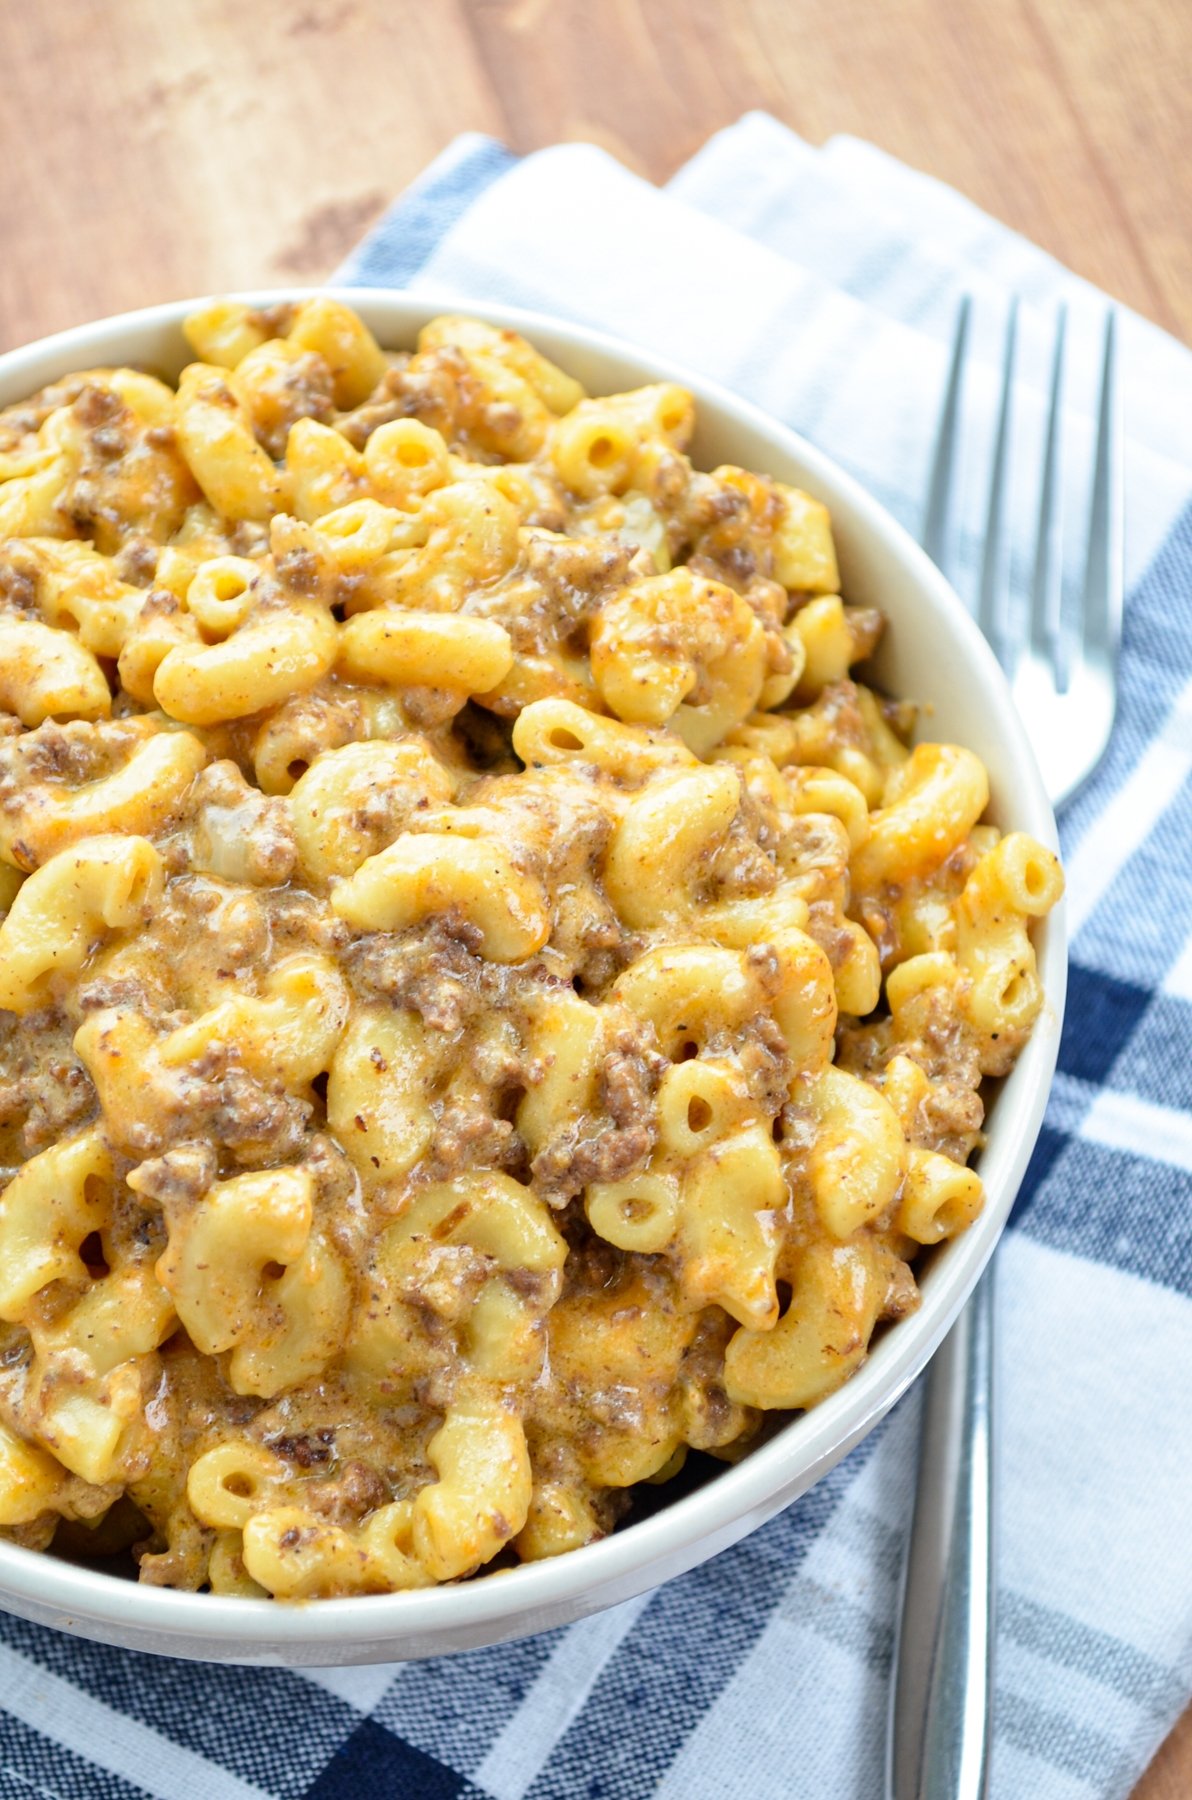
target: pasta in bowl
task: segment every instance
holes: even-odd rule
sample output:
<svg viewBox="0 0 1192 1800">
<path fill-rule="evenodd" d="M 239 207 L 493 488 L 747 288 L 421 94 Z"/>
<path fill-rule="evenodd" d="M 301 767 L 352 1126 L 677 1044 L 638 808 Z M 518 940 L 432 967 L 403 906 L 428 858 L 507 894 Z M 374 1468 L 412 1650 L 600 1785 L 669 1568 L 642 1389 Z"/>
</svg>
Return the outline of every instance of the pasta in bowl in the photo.
<svg viewBox="0 0 1192 1800">
<path fill-rule="evenodd" d="M 196 308 L 161 350 L 149 329 L 72 374 L 64 341 L 42 386 L 1 413 L 0 1006 L 7 1184 L 0 1196 L 0 1522 L 17 1549 L 136 1554 L 146 1624 L 199 1654 L 245 1654 L 246 1634 L 287 1635 L 306 1610 L 249 1626 L 267 1599 L 318 1599 L 332 1633 L 348 1596 L 454 1609 L 464 1642 L 518 1630 L 515 1581 L 577 1611 L 595 1559 L 738 1482 L 868 1378 L 886 1343 L 915 1332 L 920 1363 L 980 1261 L 920 1307 L 919 1252 L 984 1224 L 983 1081 L 1054 1053 L 1056 957 L 1038 973 L 1036 944 L 1061 885 L 1034 778 L 992 824 L 984 751 L 916 734 L 915 677 L 866 679 L 884 631 L 882 578 L 839 559 L 827 499 L 859 504 L 839 478 L 780 479 L 790 440 L 700 469 L 696 398 L 679 380 L 577 379 L 600 346 L 551 357 L 513 326 L 376 301 L 378 333 L 341 298 L 321 296 Z M 610 1536 L 643 1484 L 666 1483 L 692 1452 L 737 1465 L 662 1513 Z M 950 643 L 986 690 L 998 681 L 944 604 Z M 797 1453 L 760 1504 L 778 1504 L 817 1470 Z M 910 1375 L 904 1365 L 859 1418 L 863 1429 Z M 202 1613 L 228 1602 L 237 1623 L 212 1640 Z M 766 1442 L 765 1415 L 814 1408 Z M 504 1579 L 430 1591 L 488 1569 Z"/>
</svg>

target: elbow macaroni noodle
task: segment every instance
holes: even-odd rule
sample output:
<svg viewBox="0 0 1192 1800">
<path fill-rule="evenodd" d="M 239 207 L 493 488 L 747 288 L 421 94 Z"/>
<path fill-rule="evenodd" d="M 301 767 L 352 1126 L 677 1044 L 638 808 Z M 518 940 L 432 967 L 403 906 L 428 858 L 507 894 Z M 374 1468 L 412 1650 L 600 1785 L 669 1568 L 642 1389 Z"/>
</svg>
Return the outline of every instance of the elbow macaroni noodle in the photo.
<svg viewBox="0 0 1192 1800">
<path fill-rule="evenodd" d="M 909 739 L 914 716 L 855 677 L 882 629 L 879 613 L 843 601 L 828 513 L 810 496 L 748 470 L 692 468 L 693 400 L 672 384 L 594 397 L 517 335 L 465 317 L 433 320 L 411 352 L 388 353 L 339 301 L 319 298 L 262 312 L 219 301 L 187 321 L 192 361 L 174 389 L 129 369 L 84 370 L 0 414 L 0 1207 L 0 1528 L 42 1550 L 65 1520 L 163 1585 L 282 1599 L 392 1592 L 569 1550 L 612 1530 L 640 1482 L 668 1479 L 691 1451 L 736 1457 L 771 1410 L 810 1407 L 858 1368 L 876 1327 L 915 1306 L 914 1259 L 980 1212 L 981 1081 L 1008 1071 L 1043 1002 L 1030 935 L 1063 887 L 1049 851 L 985 824 L 986 771 L 967 749 Z"/>
</svg>

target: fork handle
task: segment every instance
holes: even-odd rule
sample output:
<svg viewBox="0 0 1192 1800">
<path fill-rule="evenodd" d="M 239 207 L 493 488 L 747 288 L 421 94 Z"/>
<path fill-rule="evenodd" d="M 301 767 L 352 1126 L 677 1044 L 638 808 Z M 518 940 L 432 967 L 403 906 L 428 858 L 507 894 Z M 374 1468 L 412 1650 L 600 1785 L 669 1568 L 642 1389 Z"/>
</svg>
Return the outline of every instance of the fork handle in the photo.
<svg viewBox="0 0 1192 1800">
<path fill-rule="evenodd" d="M 992 1264 L 931 1364 L 926 1377 L 915 1502 L 907 1553 L 891 1701 L 887 1766 L 887 1800 L 980 1800 L 987 1794 L 992 1726 L 994 1603 L 992 1421 L 993 1395 L 993 1272 Z"/>
</svg>

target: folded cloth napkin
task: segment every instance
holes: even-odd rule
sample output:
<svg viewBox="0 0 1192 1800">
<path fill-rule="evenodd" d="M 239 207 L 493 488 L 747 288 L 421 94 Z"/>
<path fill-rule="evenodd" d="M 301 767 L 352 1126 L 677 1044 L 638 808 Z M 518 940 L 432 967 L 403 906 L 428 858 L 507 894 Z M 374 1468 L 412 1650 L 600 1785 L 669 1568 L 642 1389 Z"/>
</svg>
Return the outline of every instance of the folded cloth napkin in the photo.
<svg viewBox="0 0 1192 1800">
<path fill-rule="evenodd" d="M 1192 1566 L 1187 1551 L 1192 1373 L 1192 354 L 1141 320 L 1124 314 L 1129 577 L 1120 722 L 1108 760 L 1063 819 L 1074 963 L 1059 1074 L 1043 1135 L 1001 1256 L 1001 1542 L 994 1796 L 1007 1800 L 1126 1796 L 1192 1692 Z M 321 1671 L 249 1671 L 173 1663 L 78 1642 L 14 1620 L 0 1620 L 1 1792 L 200 1800 L 231 1795 L 409 1800 L 681 1797 L 685 1800 L 876 1800 L 890 1668 L 896 1583 L 912 1488 L 918 1398 L 913 1392 L 848 1459 L 782 1517 L 691 1575 L 593 1619 L 516 1644 L 420 1664 Z M 1073 520 L 1085 504 L 1103 297 L 954 194 L 853 139 L 813 150 L 766 116 L 752 115 L 714 139 L 660 192 L 590 146 L 563 146 L 519 160 L 488 139 L 461 138 L 391 210 L 340 274 L 347 283 L 404 286 L 475 307 L 506 300 L 590 323 L 720 378 L 821 444 L 916 529 L 958 294 L 975 294 L 974 452 L 958 546 L 962 575 L 975 564 L 1007 295 L 1024 296 L 1017 464 L 1027 545 L 1056 302 L 1070 305 Z"/>
</svg>

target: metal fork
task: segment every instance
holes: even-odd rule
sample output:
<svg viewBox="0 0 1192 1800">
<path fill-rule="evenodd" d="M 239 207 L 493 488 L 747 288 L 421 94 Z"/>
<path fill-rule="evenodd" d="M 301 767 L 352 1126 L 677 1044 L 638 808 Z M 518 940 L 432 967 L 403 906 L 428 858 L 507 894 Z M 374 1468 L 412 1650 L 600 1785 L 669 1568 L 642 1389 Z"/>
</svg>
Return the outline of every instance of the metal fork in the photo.
<svg viewBox="0 0 1192 1800">
<path fill-rule="evenodd" d="M 980 1800 L 988 1791 L 993 1705 L 994 1614 L 993 1271 L 992 1263 L 926 1374 L 915 1501 L 905 1565 L 891 1697 L 886 1764 L 886 1800 Z M 1067 320 L 1063 306 L 1057 314 L 1033 569 L 1026 621 L 1019 622 L 1006 601 L 1007 509 L 1018 320 L 1017 300 L 1007 319 L 1002 379 L 975 612 L 1011 683 L 1053 804 L 1059 809 L 1092 773 L 1107 749 L 1115 713 L 1122 602 L 1122 466 L 1115 312 L 1110 308 L 1105 327 L 1088 541 L 1078 617 L 1068 619 L 1063 603 L 1062 426 Z M 971 306 L 966 295 L 958 312 L 922 533 L 923 548 L 943 567 L 953 506 Z"/>
</svg>

